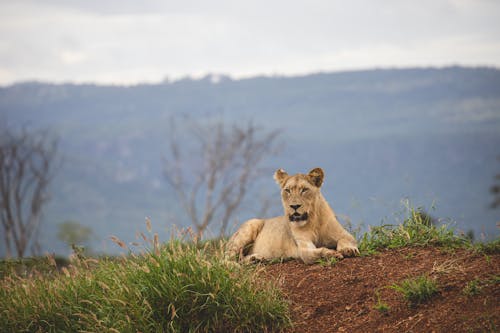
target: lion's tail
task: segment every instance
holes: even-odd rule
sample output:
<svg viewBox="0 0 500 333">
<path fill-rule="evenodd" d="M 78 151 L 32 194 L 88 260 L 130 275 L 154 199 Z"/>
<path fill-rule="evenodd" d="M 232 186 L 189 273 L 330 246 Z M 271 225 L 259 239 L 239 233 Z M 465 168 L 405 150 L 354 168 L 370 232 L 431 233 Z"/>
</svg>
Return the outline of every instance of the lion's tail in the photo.
<svg viewBox="0 0 500 333">
<path fill-rule="evenodd" d="M 245 222 L 232 236 L 229 240 L 226 246 L 226 255 L 232 258 L 238 257 L 241 259 L 248 251 L 249 247 L 253 244 L 261 230 L 264 224 L 264 219 L 252 219 Z"/>
</svg>

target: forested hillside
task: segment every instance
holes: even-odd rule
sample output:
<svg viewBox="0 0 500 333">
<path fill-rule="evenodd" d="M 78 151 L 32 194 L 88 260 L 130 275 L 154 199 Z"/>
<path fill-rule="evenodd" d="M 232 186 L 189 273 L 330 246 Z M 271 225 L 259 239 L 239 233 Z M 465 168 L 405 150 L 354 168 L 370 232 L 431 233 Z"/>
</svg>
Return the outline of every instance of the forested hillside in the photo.
<svg viewBox="0 0 500 333">
<path fill-rule="evenodd" d="M 473 230 L 478 240 L 484 232 L 491 238 L 499 234 L 495 225 L 500 219 L 500 211 L 488 208 L 494 198 L 489 190 L 500 168 L 500 71 L 492 68 L 449 68 L 382 70 L 315 74 L 299 77 L 260 77 L 238 80 L 214 75 L 203 78 L 130 86 L 109 86 L 37 83 L 24 83 L 0 88 L 0 119 L 12 127 L 48 128 L 59 137 L 64 162 L 52 184 L 52 199 L 47 207 L 42 232 L 43 249 L 64 253 L 66 247 L 54 237 L 59 223 L 70 219 L 91 227 L 97 236 L 92 245 L 98 251 L 110 251 L 103 239 L 113 234 L 130 241 L 146 215 L 165 232 L 172 224 L 187 225 L 186 219 L 164 178 L 162 162 L 168 148 L 167 140 L 171 121 L 175 120 L 185 137 L 189 137 L 189 119 L 203 123 L 223 122 L 227 124 L 252 122 L 266 130 L 281 130 L 279 140 L 283 148 L 278 155 L 265 160 L 269 173 L 253 191 L 278 196 L 278 190 L 271 177 L 274 169 L 283 168 L 292 173 L 305 172 L 318 165 L 326 171 L 326 179 L 323 192 L 343 222 L 366 226 L 394 222 L 398 216 L 387 216 L 387 212 L 399 211 L 401 199 L 409 198 L 414 206 L 425 206 L 434 217 L 454 219 L 461 231 Z M 248 200 L 238 212 L 237 224 L 257 213 Z M 269 213 L 279 214 L 281 208 L 278 200 Z"/>
</svg>

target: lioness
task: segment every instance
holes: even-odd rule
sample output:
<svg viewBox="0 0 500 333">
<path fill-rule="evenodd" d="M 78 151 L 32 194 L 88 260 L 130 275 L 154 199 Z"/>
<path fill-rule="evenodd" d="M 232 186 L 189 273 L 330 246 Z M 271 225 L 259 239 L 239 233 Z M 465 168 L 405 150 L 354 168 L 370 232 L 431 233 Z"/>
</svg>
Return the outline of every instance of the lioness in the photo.
<svg viewBox="0 0 500 333">
<path fill-rule="evenodd" d="M 269 219 L 252 219 L 245 222 L 228 241 L 226 250 L 228 255 L 234 257 L 239 254 L 242 261 L 265 260 L 280 258 L 297 258 L 308 264 L 313 263 L 321 258 L 351 256 L 359 254 L 356 241 L 353 236 L 344 229 L 337 220 L 333 211 L 319 190 L 324 180 L 324 171 L 320 168 L 315 168 L 306 175 L 300 174 L 290 176 L 282 169 L 277 170 L 274 175 L 274 179 L 280 185 L 284 215 Z"/>
</svg>

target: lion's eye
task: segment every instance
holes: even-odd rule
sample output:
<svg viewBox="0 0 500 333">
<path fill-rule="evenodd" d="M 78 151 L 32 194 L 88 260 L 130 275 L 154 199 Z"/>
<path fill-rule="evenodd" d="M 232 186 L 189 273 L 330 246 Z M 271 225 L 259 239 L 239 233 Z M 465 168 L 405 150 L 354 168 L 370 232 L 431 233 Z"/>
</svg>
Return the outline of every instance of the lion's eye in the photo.
<svg viewBox="0 0 500 333">
<path fill-rule="evenodd" d="M 304 194 L 308 192 L 310 190 L 307 188 L 302 188 L 301 190 L 301 194 Z"/>
<path fill-rule="evenodd" d="M 286 188 L 285 190 L 284 188 L 284 192 L 288 194 L 290 194 L 290 189 Z"/>
</svg>

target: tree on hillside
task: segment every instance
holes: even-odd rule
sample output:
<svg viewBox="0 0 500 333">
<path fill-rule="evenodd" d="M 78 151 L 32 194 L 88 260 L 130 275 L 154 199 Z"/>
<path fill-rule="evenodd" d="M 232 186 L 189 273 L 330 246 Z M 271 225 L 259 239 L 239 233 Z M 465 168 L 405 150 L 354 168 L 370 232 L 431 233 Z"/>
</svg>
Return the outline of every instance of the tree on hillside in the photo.
<svg viewBox="0 0 500 333">
<path fill-rule="evenodd" d="M 490 187 L 490 191 L 494 197 L 493 201 L 490 205 L 491 208 L 494 209 L 500 207 L 500 174 L 497 174 L 495 177 L 495 182 L 499 182 L 496 184 L 495 184 Z M 500 160 L 500 156 L 498 159 Z"/>
<path fill-rule="evenodd" d="M 30 132 L 25 129 L 15 131 L 4 125 L 1 129 L 0 140 L 0 218 L 6 255 L 10 257 L 14 254 L 19 257 L 23 257 L 29 249 L 35 254 L 39 254 L 40 250 L 38 236 L 42 211 L 49 198 L 48 188 L 53 175 L 56 160 L 57 146 L 57 140 L 52 138 L 47 132 Z"/>
<path fill-rule="evenodd" d="M 70 247 L 75 246 L 86 246 L 87 249 L 93 235 L 92 229 L 79 223 L 75 221 L 68 220 L 59 224 L 58 227 L 57 238 L 65 243 Z"/>
<path fill-rule="evenodd" d="M 209 225 L 218 224 L 219 235 L 223 236 L 236 211 L 242 204 L 252 185 L 262 174 L 262 161 L 277 152 L 277 143 L 278 131 L 266 131 L 256 126 L 252 123 L 227 125 L 222 122 L 206 125 L 191 121 L 188 129 L 182 133 L 176 130 L 176 125 L 172 122 L 169 141 L 170 150 L 165 160 L 165 169 L 164 173 L 169 184 L 174 189 L 181 206 L 200 237 L 203 235 Z M 256 200 L 250 203 L 257 209 L 265 209 L 266 200 Z M 184 139 L 188 136 L 189 140 Z"/>
</svg>

